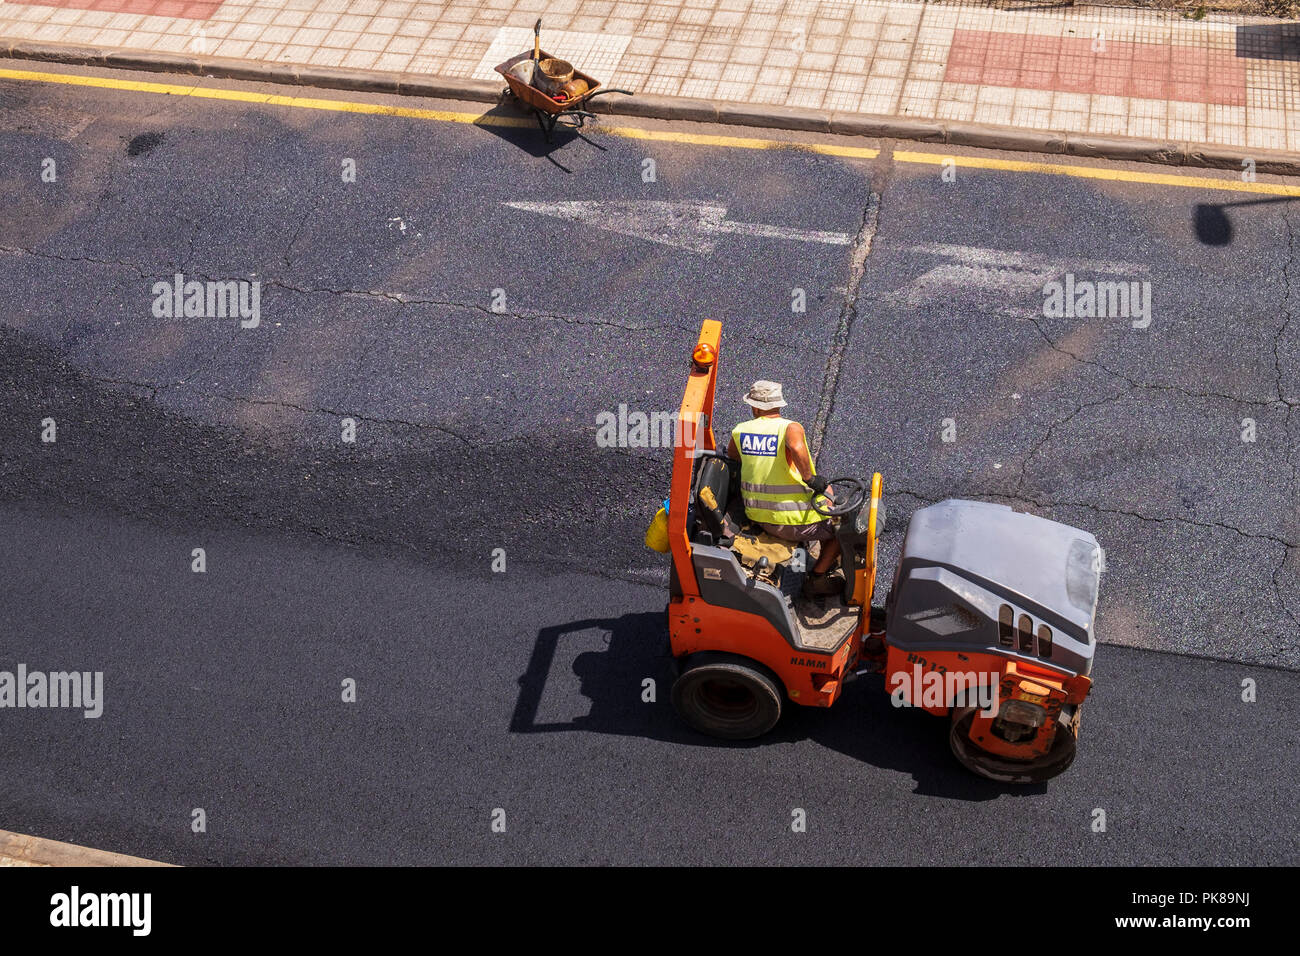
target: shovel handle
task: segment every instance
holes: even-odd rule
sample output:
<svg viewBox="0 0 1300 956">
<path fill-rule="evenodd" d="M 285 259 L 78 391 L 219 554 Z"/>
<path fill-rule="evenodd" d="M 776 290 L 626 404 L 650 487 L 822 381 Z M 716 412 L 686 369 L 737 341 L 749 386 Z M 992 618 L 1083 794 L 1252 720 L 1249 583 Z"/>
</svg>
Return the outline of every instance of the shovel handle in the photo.
<svg viewBox="0 0 1300 956">
<path fill-rule="evenodd" d="M 540 57 L 540 36 L 541 20 L 539 17 L 534 26 L 534 54 L 533 58 L 536 62 Z"/>
</svg>

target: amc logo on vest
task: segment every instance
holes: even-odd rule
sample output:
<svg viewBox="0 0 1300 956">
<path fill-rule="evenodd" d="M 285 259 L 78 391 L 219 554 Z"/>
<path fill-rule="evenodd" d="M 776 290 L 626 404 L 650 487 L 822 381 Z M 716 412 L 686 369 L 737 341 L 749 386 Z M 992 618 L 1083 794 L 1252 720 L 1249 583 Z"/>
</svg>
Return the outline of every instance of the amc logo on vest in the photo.
<svg viewBox="0 0 1300 956">
<path fill-rule="evenodd" d="M 775 457 L 779 444 L 779 438 L 775 435 L 747 434 L 742 433 L 740 450 L 742 455 L 749 455 L 771 457 Z"/>
</svg>

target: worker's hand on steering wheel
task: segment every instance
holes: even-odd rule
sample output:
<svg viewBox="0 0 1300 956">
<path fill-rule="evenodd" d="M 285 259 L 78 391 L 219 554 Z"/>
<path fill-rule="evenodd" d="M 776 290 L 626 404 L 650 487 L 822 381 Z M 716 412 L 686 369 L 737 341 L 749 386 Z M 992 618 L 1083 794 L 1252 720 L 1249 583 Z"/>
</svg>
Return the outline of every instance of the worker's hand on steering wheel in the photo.
<svg viewBox="0 0 1300 956">
<path fill-rule="evenodd" d="M 818 494 L 824 494 L 829 484 L 827 480 L 822 476 L 818 475 L 814 475 L 804 480 L 805 484 Z"/>
</svg>

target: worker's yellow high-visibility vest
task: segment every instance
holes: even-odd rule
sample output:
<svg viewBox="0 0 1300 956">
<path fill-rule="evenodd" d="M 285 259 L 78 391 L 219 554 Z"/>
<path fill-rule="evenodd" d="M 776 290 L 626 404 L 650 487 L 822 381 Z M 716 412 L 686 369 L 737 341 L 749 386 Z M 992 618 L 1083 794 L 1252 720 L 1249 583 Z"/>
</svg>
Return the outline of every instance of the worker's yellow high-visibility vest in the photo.
<svg viewBox="0 0 1300 956">
<path fill-rule="evenodd" d="M 824 518 L 810 507 L 812 492 L 802 481 L 797 471 L 788 461 L 786 450 L 786 431 L 792 421 L 782 418 L 757 417 L 737 425 L 731 434 L 741 457 L 741 490 L 747 515 L 754 521 L 780 525 L 816 524 Z"/>
</svg>

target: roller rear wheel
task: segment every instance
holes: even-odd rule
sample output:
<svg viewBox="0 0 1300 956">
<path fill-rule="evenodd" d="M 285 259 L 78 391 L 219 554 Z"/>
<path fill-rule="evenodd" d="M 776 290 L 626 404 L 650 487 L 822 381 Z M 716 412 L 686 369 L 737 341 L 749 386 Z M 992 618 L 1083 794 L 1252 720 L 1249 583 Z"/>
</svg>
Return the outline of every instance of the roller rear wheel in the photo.
<svg viewBox="0 0 1300 956">
<path fill-rule="evenodd" d="M 674 708 L 681 718 L 701 733 L 725 739 L 750 739 L 768 732 L 780 719 L 782 708 L 782 691 L 777 681 L 755 662 L 729 655 L 697 654 L 689 658 L 685 670 L 673 685 L 671 695 Z"/>
</svg>

